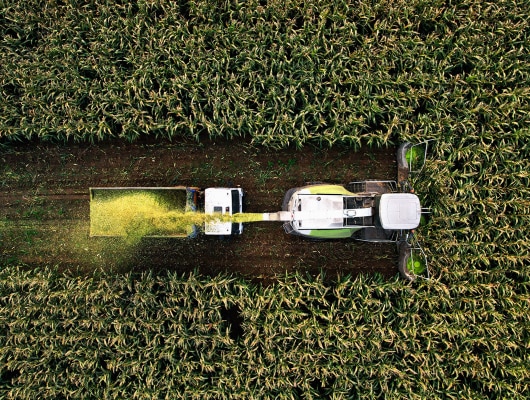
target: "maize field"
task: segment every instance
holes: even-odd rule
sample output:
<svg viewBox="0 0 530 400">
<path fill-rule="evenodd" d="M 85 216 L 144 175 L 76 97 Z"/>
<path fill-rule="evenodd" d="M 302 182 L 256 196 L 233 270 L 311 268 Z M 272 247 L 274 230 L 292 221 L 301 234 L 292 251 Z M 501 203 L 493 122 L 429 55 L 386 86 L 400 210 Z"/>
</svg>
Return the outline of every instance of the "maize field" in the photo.
<svg viewBox="0 0 530 400">
<path fill-rule="evenodd" d="M 373 277 L 343 278 L 326 284 L 321 277 L 288 276 L 269 287 L 250 285 L 247 281 L 220 275 L 207 280 L 196 275 L 135 275 L 80 277 L 59 275 L 51 270 L 27 271 L 7 267 L 1 273 L 1 309 L 0 364 L 2 397 L 22 399 L 37 395 L 47 398 L 213 398 L 456 398 L 525 398 L 528 391 L 528 295 L 507 278 L 493 282 L 460 280 L 448 285 L 439 282 L 413 287 L 403 281 L 383 281 Z"/>
<path fill-rule="evenodd" d="M 493 133 L 524 135 L 528 119 L 528 1 L 426 1 L 264 0 L 238 1 L 94 0 L 25 1 L 3 0 L 0 20 L 2 39 L 0 46 L 0 138 L 12 140 L 24 139 L 89 141 L 94 142 L 114 138 L 133 140 L 145 134 L 160 138 L 192 137 L 196 139 L 250 137 L 254 143 L 280 147 L 311 142 L 326 145 L 345 143 L 357 148 L 362 142 L 378 145 L 419 137 L 446 139 L 481 136 L 491 139 Z"/>
<path fill-rule="evenodd" d="M 530 1 L 426 0 L 221 1 L 107 0 L 1 1 L 0 11 L 0 159 L 13 143 L 100 143 L 112 140 L 193 140 L 206 147 L 213 140 L 241 138 L 266 148 L 349 146 L 352 150 L 364 145 L 381 148 L 407 141 L 435 140 L 422 173 L 412 179 L 414 190 L 432 211 L 428 225 L 418 230 L 433 278 L 412 283 L 375 276 L 284 276 L 267 285 L 227 274 L 214 276 L 165 274 L 59 273 L 49 265 L 36 269 L 4 263 L 0 271 L 0 398 L 63 398 L 223 398 L 526 399 L 530 390 L 530 243 L 527 236 L 530 219 Z"/>
</svg>

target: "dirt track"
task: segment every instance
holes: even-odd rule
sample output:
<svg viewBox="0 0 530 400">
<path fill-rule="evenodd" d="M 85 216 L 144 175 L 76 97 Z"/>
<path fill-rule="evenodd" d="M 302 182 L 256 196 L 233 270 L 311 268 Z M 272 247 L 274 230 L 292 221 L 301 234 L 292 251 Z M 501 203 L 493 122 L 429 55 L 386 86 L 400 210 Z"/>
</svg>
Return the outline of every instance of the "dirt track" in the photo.
<svg viewBox="0 0 530 400">
<path fill-rule="evenodd" d="M 296 270 L 314 273 L 322 269 L 331 277 L 338 271 L 353 274 L 378 272 L 386 276 L 397 274 L 395 245 L 367 244 L 351 241 L 311 241 L 284 234 L 280 224 L 261 222 L 246 225 L 243 235 L 226 240 L 204 236 L 193 240 L 171 239 L 145 239 L 137 246 L 128 246 L 120 239 L 88 238 L 89 209 L 88 188 L 92 186 L 168 186 L 177 184 L 199 186 L 241 186 L 246 192 L 246 212 L 270 212 L 280 210 L 284 194 L 289 188 L 316 181 L 340 183 L 364 179 L 396 179 L 395 149 L 353 151 L 345 148 L 326 150 L 309 147 L 276 151 L 253 147 L 241 140 L 205 144 L 189 143 L 107 143 L 100 145 L 73 145 L 59 146 L 32 144 L 11 148 L 0 152 L 0 262 L 14 262 L 32 265 L 59 265 L 63 268 L 78 269 L 85 273 L 95 268 L 112 268 L 119 271 L 131 270 L 166 269 L 183 272 L 198 268 L 205 273 L 224 271 L 239 273 L 251 278 L 269 279 L 276 275 Z"/>
</svg>

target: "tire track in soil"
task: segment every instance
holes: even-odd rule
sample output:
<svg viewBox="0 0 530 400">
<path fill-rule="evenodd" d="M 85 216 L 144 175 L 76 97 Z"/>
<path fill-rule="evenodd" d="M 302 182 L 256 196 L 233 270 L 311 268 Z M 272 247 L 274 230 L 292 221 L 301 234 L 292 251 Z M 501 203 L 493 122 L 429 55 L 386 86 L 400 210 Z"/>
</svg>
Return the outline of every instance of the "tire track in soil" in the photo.
<svg viewBox="0 0 530 400">
<path fill-rule="evenodd" d="M 356 152 L 344 147 L 321 149 L 309 146 L 300 149 L 269 150 L 255 147 L 245 140 L 221 141 L 198 144 L 194 142 L 157 142 L 145 140 L 131 144 L 117 141 L 94 145 L 63 145 L 23 144 L 0 151 L 0 262 L 23 263 L 33 266 L 47 264 L 88 273 L 96 268 L 113 269 L 117 271 L 168 270 L 185 273 L 196 268 L 207 275 L 226 271 L 265 281 L 293 271 L 316 273 L 322 270 L 330 277 L 340 274 L 379 273 L 387 277 L 397 274 L 397 256 L 394 244 L 371 244 L 352 241 L 311 241 L 285 234 L 279 223 L 246 223 L 243 235 L 226 239 L 202 236 L 195 239 L 144 239 L 136 246 L 128 246 L 122 239 L 88 238 L 89 212 L 88 188 L 98 186 L 160 186 L 183 185 L 205 187 L 214 186 L 240 186 L 245 190 L 246 212 L 274 212 L 280 209 L 284 194 L 289 188 L 318 181 L 344 184 L 352 180 L 373 179 L 395 179 L 397 172 L 395 149 L 362 149 Z"/>
</svg>

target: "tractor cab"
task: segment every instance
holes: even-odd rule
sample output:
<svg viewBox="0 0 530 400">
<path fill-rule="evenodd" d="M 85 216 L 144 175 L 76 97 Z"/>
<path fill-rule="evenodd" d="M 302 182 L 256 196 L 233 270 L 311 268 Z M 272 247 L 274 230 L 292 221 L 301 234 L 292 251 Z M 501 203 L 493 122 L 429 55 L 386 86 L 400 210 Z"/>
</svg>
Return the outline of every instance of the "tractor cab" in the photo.
<svg viewBox="0 0 530 400">
<path fill-rule="evenodd" d="M 220 217 L 227 217 L 243 212 L 243 190 L 240 188 L 207 188 L 204 192 L 204 210 L 207 215 L 216 215 Z M 243 224 L 230 221 L 231 220 L 222 218 L 218 221 L 210 221 L 205 223 L 204 232 L 207 235 L 225 236 L 232 235 L 240 235 L 243 231 Z"/>
</svg>

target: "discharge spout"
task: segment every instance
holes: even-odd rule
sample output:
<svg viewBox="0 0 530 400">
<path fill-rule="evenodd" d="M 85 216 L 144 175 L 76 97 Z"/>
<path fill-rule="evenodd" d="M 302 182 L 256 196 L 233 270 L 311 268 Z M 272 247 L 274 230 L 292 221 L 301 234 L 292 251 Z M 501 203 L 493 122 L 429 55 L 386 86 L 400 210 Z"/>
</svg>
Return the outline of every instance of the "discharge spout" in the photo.
<svg viewBox="0 0 530 400">
<path fill-rule="evenodd" d="M 263 218 L 263 221 L 280 221 L 284 222 L 289 221 L 292 219 L 292 214 L 288 211 L 278 211 L 280 212 L 272 213 L 264 213 L 262 214 Z"/>
</svg>

